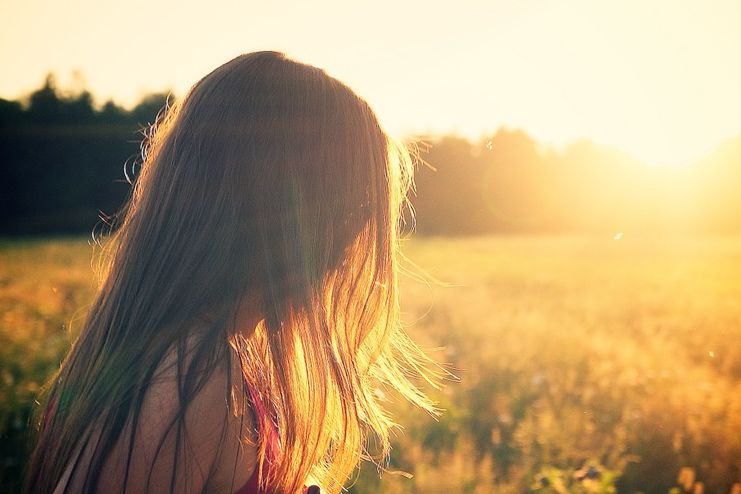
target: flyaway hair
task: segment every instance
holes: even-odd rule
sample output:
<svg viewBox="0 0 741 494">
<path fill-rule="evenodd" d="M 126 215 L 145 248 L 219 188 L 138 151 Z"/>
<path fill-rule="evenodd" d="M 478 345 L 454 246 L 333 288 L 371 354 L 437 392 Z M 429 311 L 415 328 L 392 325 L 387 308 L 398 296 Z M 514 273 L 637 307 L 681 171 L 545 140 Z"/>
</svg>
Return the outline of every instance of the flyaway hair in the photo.
<svg viewBox="0 0 741 494">
<path fill-rule="evenodd" d="M 37 422 L 38 436 L 26 483 L 28 492 L 53 492 L 77 452 L 90 451 L 90 462 L 73 467 L 70 483 L 93 489 L 112 448 L 119 441 L 134 442 L 145 393 L 167 353 L 175 350 L 179 410 L 166 430 L 177 439 L 170 491 L 174 490 L 189 449 L 185 410 L 213 373 L 230 367 L 236 353 L 243 377 L 257 391 L 255 396 L 267 413 L 258 417 L 263 431 L 272 423 L 279 431 L 279 453 L 267 476 L 280 492 L 295 493 L 309 478 L 329 493 L 339 492 L 361 459 L 370 457 L 365 449 L 371 436 L 379 448 L 378 463 L 389 453 L 389 433 L 396 425 L 378 396 L 392 390 L 432 414 L 437 408 L 417 386 L 420 379 L 435 383 L 440 376 L 432 360 L 407 336 L 399 320 L 398 268 L 401 212 L 412 183 L 413 160 L 407 147 L 387 136 L 370 107 L 348 87 L 318 68 L 291 60 L 278 52 L 257 52 L 239 56 L 205 76 L 167 110 L 147 137 L 141 170 L 117 226 L 108 239 L 102 282 L 74 346 L 50 384 Z M 252 334 L 228 331 L 245 294 L 257 294 L 264 317 Z M 238 409 L 227 386 L 224 390 L 225 414 Z M 266 461 L 265 443 L 260 444 L 258 462 Z"/>
</svg>

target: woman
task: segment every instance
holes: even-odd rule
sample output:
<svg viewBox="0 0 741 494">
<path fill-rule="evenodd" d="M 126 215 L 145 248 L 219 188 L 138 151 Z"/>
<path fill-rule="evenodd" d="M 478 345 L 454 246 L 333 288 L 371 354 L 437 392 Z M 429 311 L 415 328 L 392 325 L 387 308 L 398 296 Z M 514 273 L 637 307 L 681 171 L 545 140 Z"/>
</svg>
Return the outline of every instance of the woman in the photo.
<svg viewBox="0 0 741 494">
<path fill-rule="evenodd" d="M 395 425 L 382 406 L 382 390 L 392 389 L 427 411 L 436 412 L 433 404 L 409 379 L 435 377 L 430 361 L 400 328 L 397 287 L 398 231 L 401 211 L 411 179 L 412 163 L 407 150 L 386 136 L 369 106 L 350 89 L 320 69 L 288 59 L 276 51 L 240 55 L 204 77 L 160 119 L 143 148 L 143 166 L 119 225 L 106 246 L 109 254 L 103 281 L 79 336 L 47 391 L 47 405 L 38 420 L 38 435 L 27 478 L 28 492 L 257 492 L 300 493 L 312 484 L 329 493 L 337 493 L 366 453 L 366 444 L 373 436 L 382 460 L 389 452 L 389 430 Z"/>
</svg>

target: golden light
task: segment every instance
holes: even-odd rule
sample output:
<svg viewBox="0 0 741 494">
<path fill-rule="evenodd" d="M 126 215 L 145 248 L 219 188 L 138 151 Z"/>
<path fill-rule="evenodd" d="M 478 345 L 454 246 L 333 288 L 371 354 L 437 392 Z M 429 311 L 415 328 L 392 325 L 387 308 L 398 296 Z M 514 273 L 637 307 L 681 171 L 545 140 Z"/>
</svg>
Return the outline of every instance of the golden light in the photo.
<svg viewBox="0 0 741 494">
<path fill-rule="evenodd" d="M 38 1 L 0 3 L 0 16 L 7 21 L 0 35 L 0 64 L 8 69 L 0 82 L 0 95 L 11 99 L 38 86 L 49 69 L 58 72 L 63 82 L 75 70 L 79 70 L 98 99 L 111 97 L 129 106 L 148 91 L 172 88 L 179 94 L 208 71 L 239 52 L 273 48 L 322 67 L 349 83 L 371 102 L 393 133 L 455 132 L 474 138 L 503 126 L 522 128 L 541 141 L 559 146 L 581 137 L 619 148 L 651 164 L 682 164 L 699 158 L 727 138 L 741 133 L 741 64 L 734 63 L 741 51 L 741 3 L 734 0 L 672 2 L 668 0 L 607 2 L 572 0 L 555 2 L 535 1 L 394 2 L 388 1 L 357 3 L 339 1 L 276 3 L 212 1 L 207 10 L 197 1 L 105 3 L 83 0 L 74 4 Z"/>
</svg>

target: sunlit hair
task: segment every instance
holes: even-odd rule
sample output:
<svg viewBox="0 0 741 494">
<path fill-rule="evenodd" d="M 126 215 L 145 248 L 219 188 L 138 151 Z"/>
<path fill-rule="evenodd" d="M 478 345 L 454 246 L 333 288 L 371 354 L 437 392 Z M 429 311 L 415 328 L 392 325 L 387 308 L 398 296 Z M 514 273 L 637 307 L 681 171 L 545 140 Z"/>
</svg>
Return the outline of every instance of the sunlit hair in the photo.
<svg viewBox="0 0 741 494">
<path fill-rule="evenodd" d="M 288 59 L 276 51 L 240 55 L 204 77 L 166 111 L 146 141 L 141 169 L 130 199 L 107 243 L 108 257 L 102 283 L 79 336 L 47 392 L 57 405 L 39 416 L 37 444 L 30 465 L 27 488 L 31 492 L 52 492 L 74 451 L 88 439 L 93 418 L 102 430 L 92 462 L 86 470 L 87 485 L 95 486 L 107 455 L 129 422 L 135 431 L 144 394 L 161 359 L 174 347 L 183 358 L 189 337 L 198 334 L 190 365 L 178 371 L 180 402 L 184 408 L 217 367 L 231 365 L 227 341 L 237 350 L 245 379 L 250 382 L 267 414 L 258 417 L 261 431 L 276 423 L 280 434 L 280 453 L 269 474 L 280 492 L 296 492 L 309 478 L 330 493 L 338 492 L 364 456 L 369 438 L 378 449 L 377 461 L 389 453 L 389 432 L 396 425 L 382 404 L 383 393 L 393 390 L 433 414 L 436 408 L 413 381 L 436 379 L 430 361 L 400 325 L 397 282 L 400 217 L 412 181 L 413 161 L 407 147 L 385 135 L 369 105 L 342 83 L 317 68 Z M 228 331 L 241 300 L 247 293 L 259 293 L 264 317 L 252 335 Z M 260 464 L 267 458 L 263 441 L 258 456 Z M 194 329 L 193 321 L 210 321 Z M 234 406 L 231 394 L 225 393 L 230 407 Z"/>
</svg>

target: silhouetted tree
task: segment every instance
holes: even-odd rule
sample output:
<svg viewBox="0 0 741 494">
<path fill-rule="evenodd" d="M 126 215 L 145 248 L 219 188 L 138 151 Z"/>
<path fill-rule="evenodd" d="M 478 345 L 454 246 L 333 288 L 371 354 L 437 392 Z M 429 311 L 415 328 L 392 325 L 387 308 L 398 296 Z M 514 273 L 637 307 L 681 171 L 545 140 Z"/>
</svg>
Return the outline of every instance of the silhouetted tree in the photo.
<svg viewBox="0 0 741 494">
<path fill-rule="evenodd" d="M 17 125 L 22 121 L 24 114 L 23 108 L 20 102 L 7 100 L 0 98 L 0 127 L 8 127 L 13 125 Z"/>
<path fill-rule="evenodd" d="M 126 110 L 117 105 L 111 100 L 108 100 L 102 107 L 99 113 L 99 119 L 104 122 L 109 123 L 120 123 L 128 120 L 129 116 Z"/>
<path fill-rule="evenodd" d="M 52 74 L 48 74 L 42 87 L 30 94 L 28 113 L 31 120 L 40 123 L 48 123 L 61 120 L 62 116 L 61 107 L 61 102 L 57 94 L 56 87 L 55 78 Z"/>
<path fill-rule="evenodd" d="M 84 89 L 73 95 L 59 96 L 53 74 L 48 74 L 41 88 L 31 93 L 26 108 L 18 102 L 0 101 L 0 153 L 2 160 L 0 171 L 0 233 L 42 233 L 90 231 L 99 220 L 99 214 L 112 214 L 119 209 L 131 186 L 124 181 L 124 166 L 137 158 L 141 139 L 141 127 L 153 121 L 165 102 L 165 95 L 151 95 L 129 112 L 109 100 L 99 111 L 94 108 L 92 94 Z"/>
<path fill-rule="evenodd" d="M 411 198 L 416 214 L 416 231 L 421 234 L 469 234 L 499 232 L 552 232 L 569 231 L 616 232 L 620 231 L 741 232 L 741 137 L 729 141 L 693 167 L 651 168 L 620 151 L 585 140 L 574 142 L 561 151 L 543 147 L 522 130 L 501 129 L 491 136 L 474 143 L 459 136 L 440 136 L 430 140 L 421 157 L 431 166 L 420 166 L 416 175 L 416 195 Z M 146 96 L 130 112 L 109 100 L 97 111 L 90 92 L 80 87 L 74 95 L 59 96 L 53 74 L 48 74 L 41 88 L 29 94 L 28 104 L 0 99 L 0 233 L 89 232 L 98 220 L 99 211 L 108 215 L 118 210 L 130 187 L 124 180 L 124 165 L 131 176 L 132 164 L 139 159 L 141 130 L 156 119 L 171 97 L 169 91 Z"/>
<path fill-rule="evenodd" d="M 132 110 L 131 115 L 134 120 L 141 125 L 145 125 L 153 123 L 160 110 L 165 107 L 170 93 L 160 93 L 148 95 Z"/>
<path fill-rule="evenodd" d="M 536 142 L 521 130 L 500 129 L 485 145 L 486 152 L 482 154 L 484 173 L 479 179 L 488 210 L 498 230 L 509 231 L 532 229 L 542 226 L 543 215 L 551 210 L 544 202 L 547 191 L 547 171 Z"/>
<path fill-rule="evenodd" d="M 93 99 L 91 93 L 88 91 L 84 91 L 75 97 L 68 100 L 62 100 L 62 110 L 66 113 L 65 120 L 75 122 L 79 124 L 91 122 L 95 119 L 95 112 L 93 106 Z"/>
<path fill-rule="evenodd" d="M 421 155 L 433 168 L 424 166 L 419 168 L 415 178 L 417 194 L 411 201 L 416 212 L 417 232 L 433 234 L 458 233 L 476 233 L 484 228 L 487 217 L 484 200 L 480 188 L 481 164 L 473 155 L 471 142 L 459 137 L 447 136 L 431 143 L 431 147 Z"/>
</svg>

